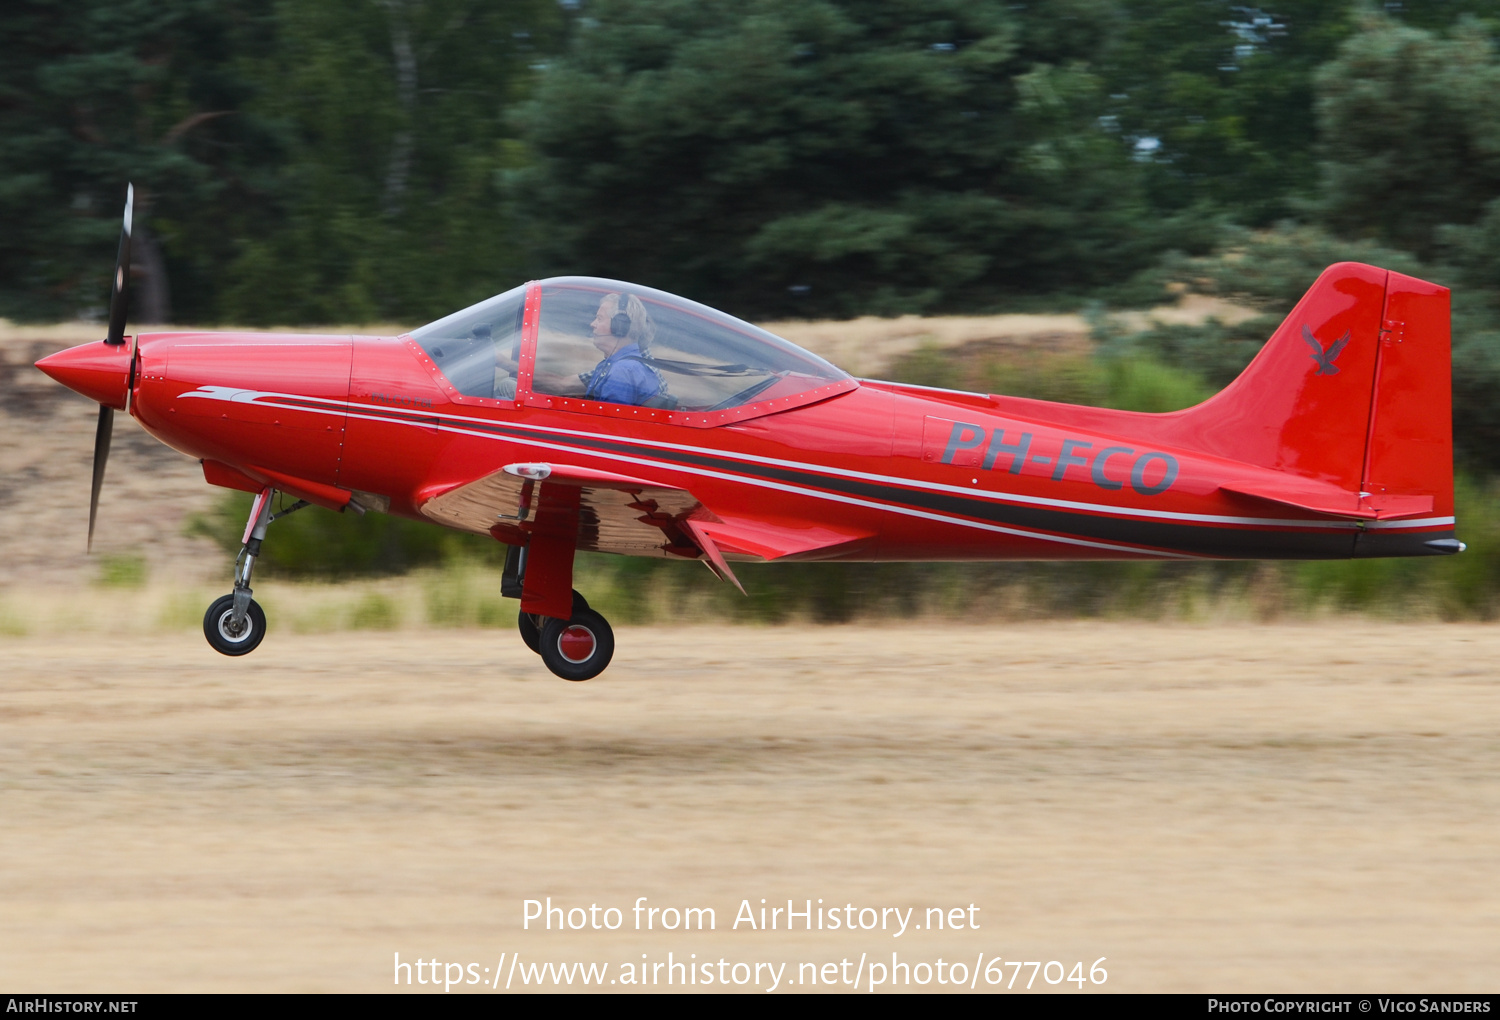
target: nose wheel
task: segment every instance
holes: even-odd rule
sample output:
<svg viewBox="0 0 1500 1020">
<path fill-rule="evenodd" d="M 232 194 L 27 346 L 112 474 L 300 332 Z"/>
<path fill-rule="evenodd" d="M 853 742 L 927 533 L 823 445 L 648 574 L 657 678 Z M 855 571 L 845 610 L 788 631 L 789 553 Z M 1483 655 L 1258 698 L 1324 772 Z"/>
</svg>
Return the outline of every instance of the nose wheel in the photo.
<svg viewBox="0 0 1500 1020">
<path fill-rule="evenodd" d="M 252 598 L 237 621 L 235 609 L 235 596 L 231 594 L 221 597 L 211 604 L 204 617 L 204 633 L 210 645 L 221 654 L 232 656 L 244 655 L 255 649 L 263 639 L 266 629 L 266 619 L 262 608 Z"/>
</svg>

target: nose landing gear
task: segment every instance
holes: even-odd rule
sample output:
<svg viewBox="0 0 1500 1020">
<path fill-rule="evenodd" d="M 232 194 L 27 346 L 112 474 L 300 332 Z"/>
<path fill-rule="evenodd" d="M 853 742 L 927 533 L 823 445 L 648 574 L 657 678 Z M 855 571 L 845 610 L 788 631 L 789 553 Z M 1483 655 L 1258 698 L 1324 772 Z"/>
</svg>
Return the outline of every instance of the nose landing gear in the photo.
<svg viewBox="0 0 1500 1020">
<path fill-rule="evenodd" d="M 247 654 L 257 648 L 266 633 L 266 619 L 263 609 L 253 600 L 250 583 L 255 561 L 258 556 L 270 522 L 310 505 L 302 499 L 280 512 L 272 513 L 271 504 L 276 491 L 268 487 L 260 492 L 253 503 L 242 541 L 242 549 L 236 561 L 233 592 L 214 601 L 207 610 L 204 619 L 204 633 L 209 645 L 222 654 L 236 656 Z"/>
</svg>

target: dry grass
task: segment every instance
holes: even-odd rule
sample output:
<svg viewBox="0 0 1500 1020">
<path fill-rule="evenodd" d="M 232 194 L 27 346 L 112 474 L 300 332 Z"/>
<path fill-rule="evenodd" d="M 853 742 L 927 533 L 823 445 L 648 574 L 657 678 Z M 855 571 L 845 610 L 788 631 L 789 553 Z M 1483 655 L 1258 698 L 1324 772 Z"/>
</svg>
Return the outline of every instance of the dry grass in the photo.
<svg viewBox="0 0 1500 1020">
<path fill-rule="evenodd" d="M 1084 960 L 1106 957 L 1111 991 L 1493 991 L 1500 924 L 1500 782 L 1492 765 L 1500 743 L 1500 629 L 1478 626 L 1409 627 L 1343 623 L 1320 627 L 1170 627 L 1131 625 L 623 630 L 614 668 L 588 685 L 554 680 L 511 634 L 483 631 L 299 636 L 279 630 L 245 660 L 216 657 L 196 634 L 0 640 L 0 899 L 0 981 L 34 990 L 388 990 L 393 955 L 492 964 L 502 951 L 533 960 L 639 961 L 641 955 L 824 963 L 845 958 Z M 887 933 L 730 931 L 741 898 L 917 907 L 978 904 L 979 931 Z M 551 896 L 559 904 L 714 906 L 719 929 L 701 934 L 522 932 L 521 900 Z"/>
</svg>

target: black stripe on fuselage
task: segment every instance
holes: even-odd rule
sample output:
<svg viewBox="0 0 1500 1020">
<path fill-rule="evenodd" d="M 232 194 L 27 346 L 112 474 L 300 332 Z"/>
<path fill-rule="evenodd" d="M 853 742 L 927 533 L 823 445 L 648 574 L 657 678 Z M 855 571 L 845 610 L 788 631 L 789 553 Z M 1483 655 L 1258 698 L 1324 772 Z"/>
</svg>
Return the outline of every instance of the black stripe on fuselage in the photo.
<svg viewBox="0 0 1500 1020">
<path fill-rule="evenodd" d="M 1435 556 L 1450 555 L 1457 551 L 1457 547 L 1441 545 L 1442 541 L 1454 539 L 1456 533 L 1452 530 L 1438 532 L 1413 529 L 1380 529 L 1358 532 L 1353 557 L 1360 558 Z"/>
</svg>

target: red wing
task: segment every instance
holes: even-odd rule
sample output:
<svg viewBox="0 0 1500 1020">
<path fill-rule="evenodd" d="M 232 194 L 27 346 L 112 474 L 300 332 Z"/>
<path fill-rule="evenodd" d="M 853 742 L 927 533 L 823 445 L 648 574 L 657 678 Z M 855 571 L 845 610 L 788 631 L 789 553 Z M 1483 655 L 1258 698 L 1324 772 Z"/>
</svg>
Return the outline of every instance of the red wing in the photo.
<svg viewBox="0 0 1500 1020">
<path fill-rule="evenodd" d="M 420 511 L 432 520 L 465 531 L 488 534 L 498 525 L 529 531 L 540 496 L 538 489 L 567 486 L 579 489 L 578 546 L 580 550 L 649 556 L 697 556 L 699 549 L 679 521 L 703 506 L 688 490 L 667 484 L 596 469 L 557 464 L 514 464 L 466 484 L 438 493 L 420 504 Z"/>
<path fill-rule="evenodd" d="M 462 530 L 489 534 L 498 524 L 527 532 L 543 486 L 566 486 L 579 488 L 578 549 L 631 555 L 695 557 L 702 551 L 717 573 L 732 575 L 723 560 L 821 559 L 833 551 L 848 552 L 852 545 L 873 542 L 873 533 L 819 522 L 717 515 L 686 489 L 663 482 L 596 469 L 556 463 L 513 464 L 475 481 L 435 494 L 420 505 L 421 512 L 431 519 Z"/>
</svg>

